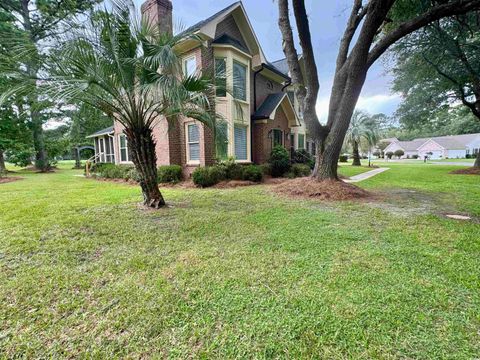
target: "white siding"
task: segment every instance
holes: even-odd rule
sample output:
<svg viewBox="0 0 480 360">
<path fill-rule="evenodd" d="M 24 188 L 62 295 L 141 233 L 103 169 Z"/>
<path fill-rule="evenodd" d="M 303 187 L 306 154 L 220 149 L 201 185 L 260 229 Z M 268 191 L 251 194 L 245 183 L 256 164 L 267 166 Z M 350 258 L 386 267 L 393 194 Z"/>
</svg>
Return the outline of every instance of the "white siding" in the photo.
<svg viewBox="0 0 480 360">
<path fill-rule="evenodd" d="M 449 157 L 447 158 L 465 158 L 466 156 L 466 150 L 448 150 L 447 156 Z"/>
</svg>

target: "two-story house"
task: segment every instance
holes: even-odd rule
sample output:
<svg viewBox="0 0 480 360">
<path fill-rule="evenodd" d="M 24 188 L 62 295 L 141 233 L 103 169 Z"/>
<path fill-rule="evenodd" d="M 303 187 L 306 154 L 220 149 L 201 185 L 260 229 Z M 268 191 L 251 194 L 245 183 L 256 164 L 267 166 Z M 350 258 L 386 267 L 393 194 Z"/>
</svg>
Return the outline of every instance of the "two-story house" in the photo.
<svg viewBox="0 0 480 360">
<path fill-rule="evenodd" d="M 298 107 L 294 94 L 289 90 L 290 80 L 285 60 L 280 60 L 272 63 L 268 62 L 241 2 L 236 2 L 226 8 L 188 28 L 185 32 L 194 33 L 203 40 L 202 46 L 191 40 L 185 40 L 181 45 L 183 68 L 187 75 L 213 67 L 217 84 L 222 83 L 227 86 L 218 87 L 216 93 L 215 110 L 223 120 L 217 122 L 217 135 L 214 140 L 213 129 L 187 117 L 170 128 L 165 120 L 159 119 L 155 125 L 154 132 L 158 165 L 180 164 L 187 176 L 198 166 L 212 165 L 217 159 L 232 157 L 239 163 L 263 163 L 267 161 L 272 148 L 280 144 L 290 151 L 294 149 L 305 148 L 306 142 L 305 128 L 297 111 Z M 127 140 L 119 123 L 114 121 L 113 126 L 90 135 L 94 140 L 97 158 L 101 162 L 111 162 L 122 164 L 130 162 Z M 172 4 L 170 0 L 147 0 L 141 7 L 142 13 L 158 23 L 163 31 L 171 31 L 172 23 Z M 226 92 L 225 88 L 234 90 Z"/>
</svg>

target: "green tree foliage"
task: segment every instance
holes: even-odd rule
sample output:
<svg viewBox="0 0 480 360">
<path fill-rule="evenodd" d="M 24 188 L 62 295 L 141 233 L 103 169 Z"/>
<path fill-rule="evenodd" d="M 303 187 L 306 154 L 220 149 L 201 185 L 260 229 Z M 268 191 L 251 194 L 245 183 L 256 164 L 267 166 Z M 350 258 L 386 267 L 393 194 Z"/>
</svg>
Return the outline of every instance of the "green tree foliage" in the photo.
<svg viewBox="0 0 480 360">
<path fill-rule="evenodd" d="M 480 118 L 480 13 L 474 12 L 437 21 L 405 38 L 393 48 L 396 59 L 396 65 L 393 71 L 394 77 L 393 89 L 404 94 L 404 100 L 397 112 L 398 117 L 402 125 L 407 129 L 423 129 L 427 131 L 437 132 L 442 128 L 448 129 L 449 119 L 458 120 L 455 116 L 450 116 L 453 105 L 462 104 L 479 122 Z M 474 128 L 472 116 L 468 116 L 467 128 Z M 462 132 L 463 125 L 458 130 Z"/>
<path fill-rule="evenodd" d="M 151 129 L 164 117 L 172 126 L 176 126 L 181 117 L 185 116 L 212 125 L 213 123 L 210 110 L 210 97 L 214 92 L 214 87 L 209 78 L 195 75 L 188 76 L 183 74 L 181 56 L 177 49 L 180 42 L 188 38 L 201 44 L 199 37 L 184 34 L 177 36 L 167 33 L 160 33 L 157 25 L 146 20 L 138 21 L 132 1 L 117 0 L 113 5 L 112 9 L 99 12 L 89 18 L 84 28 L 69 35 L 53 58 L 54 64 L 46 73 L 53 75 L 42 79 L 41 88 L 48 98 L 69 104 L 85 104 L 115 119 L 124 126 L 129 146 L 130 155 L 137 170 L 145 204 L 157 208 L 166 204 L 158 188 L 155 144 Z"/>
<path fill-rule="evenodd" d="M 379 121 L 380 115 L 371 116 L 360 110 L 356 110 L 353 114 L 346 136 L 346 142 L 352 147 L 353 153 L 353 160 L 352 165 L 357 166 L 361 165 L 359 149 L 362 139 L 366 142 L 368 149 L 372 148 L 377 142 L 379 138 Z"/>
<path fill-rule="evenodd" d="M 48 170 L 49 164 L 43 128 L 43 124 L 52 117 L 52 104 L 41 90 L 37 79 L 47 73 L 49 66 L 48 61 L 53 57 L 49 56 L 59 44 L 62 35 L 69 32 L 80 23 L 74 19 L 90 10 L 100 0 L 75 0 L 71 1 L 51 0 L 32 1 L 28 0 L 1 0 L 0 5 L 0 35 L 1 65 L 0 72 L 7 74 L 13 71 L 22 73 L 24 77 L 30 79 L 30 90 L 26 96 L 16 96 L 22 112 L 26 114 L 33 137 L 33 143 L 35 148 L 36 166 L 42 170 Z"/>
</svg>

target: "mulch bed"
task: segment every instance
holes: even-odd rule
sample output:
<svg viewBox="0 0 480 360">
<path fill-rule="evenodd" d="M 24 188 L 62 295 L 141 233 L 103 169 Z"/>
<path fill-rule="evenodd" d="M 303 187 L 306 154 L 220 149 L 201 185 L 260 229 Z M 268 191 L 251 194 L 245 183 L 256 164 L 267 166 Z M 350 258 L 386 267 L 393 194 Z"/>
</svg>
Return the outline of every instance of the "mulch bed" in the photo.
<svg viewBox="0 0 480 360">
<path fill-rule="evenodd" d="M 480 168 L 475 167 L 471 167 L 466 169 L 461 169 L 455 170 L 450 172 L 450 174 L 454 174 L 473 175 L 480 175 Z"/>
<path fill-rule="evenodd" d="M 1 177 L 0 180 L 0 184 L 14 182 L 14 181 L 23 180 L 23 178 L 21 177 Z"/>
<path fill-rule="evenodd" d="M 289 180 L 277 185 L 272 188 L 276 193 L 290 197 L 292 197 L 336 201 L 341 200 L 350 200 L 365 199 L 373 196 L 372 194 L 354 185 L 334 180 L 317 181 L 309 177 L 303 177 Z"/>
</svg>

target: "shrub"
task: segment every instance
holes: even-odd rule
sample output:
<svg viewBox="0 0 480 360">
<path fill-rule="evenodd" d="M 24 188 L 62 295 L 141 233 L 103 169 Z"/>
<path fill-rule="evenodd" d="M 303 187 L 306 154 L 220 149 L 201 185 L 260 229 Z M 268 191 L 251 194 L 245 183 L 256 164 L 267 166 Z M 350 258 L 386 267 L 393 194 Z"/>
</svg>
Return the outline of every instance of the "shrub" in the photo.
<svg viewBox="0 0 480 360">
<path fill-rule="evenodd" d="M 282 146 L 276 146 L 272 149 L 269 161 L 271 168 L 271 175 L 274 177 L 280 177 L 288 171 L 290 167 L 290 161 L 288 151 Z"/>
<path fill-rule="evenodd" d="M 124 179 L 128 181 L 128 180 L 132 180 L 138 182 L 140 181 L 140 176 L 134 166 L 130 166 L 132 167 L 128 167 L 126 171 L 124 173 Z"/>
<path fill-rule="evenodd" d="M 380 157 L 381 156 L 381 152 L 378 150 L 377 150 L 373 152 L 373 155 L 376 157 Z"/>
<path fill-rule="evenodd" d="M 396 156 L 399 158 L 400 158 L 404 155 L 404 151 L 400 149 L 399 149 L 395 151 L 394 154 Z"/>
<path fill-rule="evenodd" d="M 308 176 L 311 174 L 311 170 L 309 165 L 305 164 L 293 164 L 291 170 L 295 177 L 303 177 Z"/>
<path fill-rule="evenodd" d="M 226 178 L 228 179 L 237 180 L 241 180 L 243 177 L 243 166 L 237 163 L 236 163 L 234 158 L 230 157 L 228 160 L 221 162 L 218 166 L 222 167 L 224 169 Z"/>
<path fill-rule="evenodd" d="M 348 162 L 348 155 L 340 155 L 339 158 L 339 162 L 345 163 Z"/>
<path fill-rule="evenodd" d="M 221 166 L 217 166 L 203 167 L 199 167 L 193 172 L 192 176 L 193 182 L 197 185 L 201 187 L 207 187 L 212 186 L 225 179 L 226 177 L 225 169 Z"/>
<path fill-rule="evenodd" d="M 271 175 L 271 168 L 270 164 L 266 163 L 261 165 L 260 166 L 264 175 Z"/>
<path fill-rule="evenodd" d="M 244 167 L 243 168 L 243 174 L 242 179 L 244 180 L 256 182 L 261 182 L 263 178 L 263 172 L 261 167 L 257 165 L 249 165 Z"/>
<path fill-rule="evenodd" d="M 181 181 L 182 179 L 182 167 L 179 165 L 164 165 L 166 166 L 162 166 L 158 167 L 157 172 L 158 183 L 177 183 Z"/>
<path fill-rule="evenodd" d="M 305 164 L 309 164 L 313 158 L 311 154 L 310 154 L 304 149 L 294 150 L 292 157 L 292 163 Z"/>
<path fill-rule="evenodd" d="M 419 155 L 414 154 L 413 156 L 412 154 L 412 159 L 418 159 L 419 157 Z"/>
<path fill-rule="evenodd" d="M 390 152 L 386 152 L 385 154 L 389 160 L 390 159 L 391 159 L 393 155 L 393 152 L 389 151 Z"/>
</svg>

